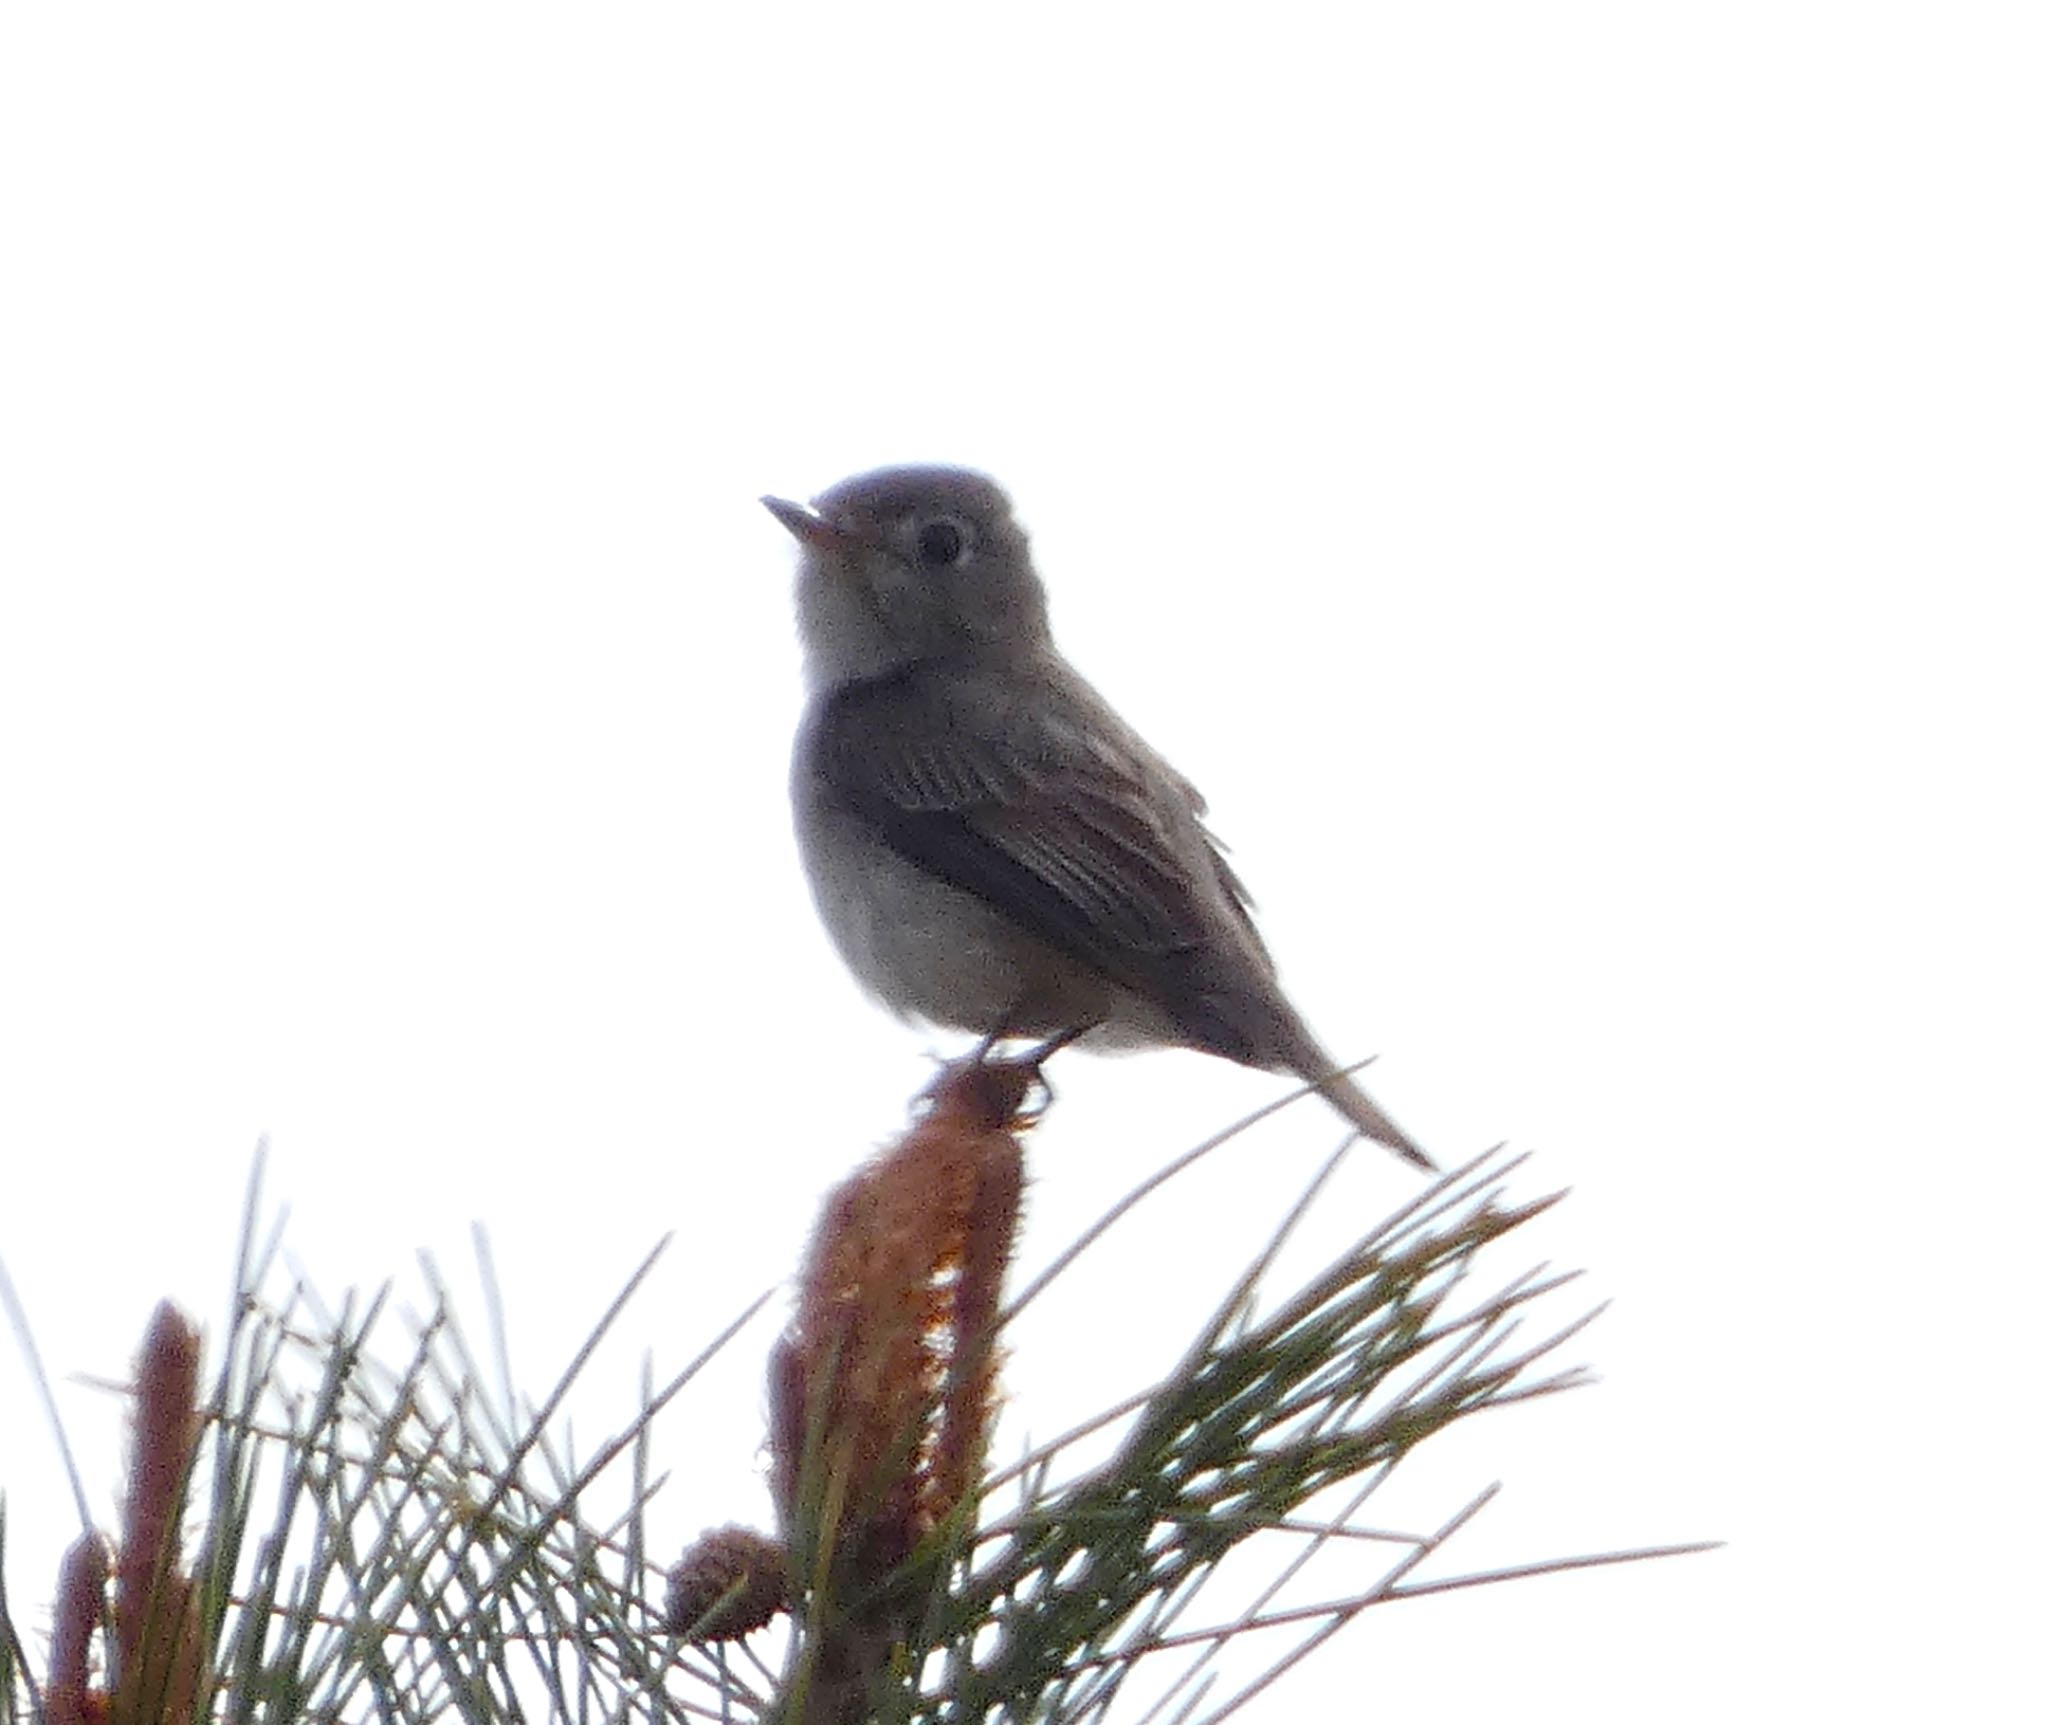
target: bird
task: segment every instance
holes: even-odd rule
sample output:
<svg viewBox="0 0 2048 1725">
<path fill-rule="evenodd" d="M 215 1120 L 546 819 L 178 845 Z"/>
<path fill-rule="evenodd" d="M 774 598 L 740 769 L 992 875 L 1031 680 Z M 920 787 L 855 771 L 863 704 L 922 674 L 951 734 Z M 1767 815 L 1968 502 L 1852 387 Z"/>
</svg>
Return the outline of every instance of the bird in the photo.
<svg viewBox="0 0 2048 1725">
<path fill-rule="evenodd" d="M 800 545 L 795 604 L 807 695 L 791 761 L 791 792 L 798 847 L 822 922 L 857 981 L 900 1016 L 979 1035 L 984 1050 L 1007 1038 L 1079 1039 L 1103 1049 L 1178 1045 L 1314 1083 L 1358 1131 L 1425 1170 L 1436 1165 L 1325 1051 L 1281 988 L 1273 959 L 1252 920 L 1250 897 L 1205 825 L 1205 801 L 1062 656 L 1052 639 L 1046 594 L 1008 495 L 985 473 L 951 466 L 898 466 L 846 478 L 805 505 L 770 495 L 760 500 Z"/>
</svg>

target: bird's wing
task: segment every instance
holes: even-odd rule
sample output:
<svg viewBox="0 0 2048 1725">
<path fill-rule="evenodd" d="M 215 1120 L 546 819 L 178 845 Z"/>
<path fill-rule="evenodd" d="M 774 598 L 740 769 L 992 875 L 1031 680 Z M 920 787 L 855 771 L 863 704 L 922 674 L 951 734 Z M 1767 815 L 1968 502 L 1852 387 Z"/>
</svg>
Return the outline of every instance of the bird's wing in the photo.
<svg viewBox="0 0 2048 1725">
<path fill-rule="evenodd" d="M 941 680 L 913 674 L 847 688 L 828 698 L 814 718 L 812 758 L 830 793 L 869 821 L 890 846 L 947 882 L 989 903 L 1028 931 L 1155 1002 L 1182 1000 L 1212 948 L 1244 938 L 1262 963 L 1265 955 L 1249 920 L 1242 891 L 1200 823 L 1200 798 L 1085 689 L 1002 678 Z"/>
</svg>

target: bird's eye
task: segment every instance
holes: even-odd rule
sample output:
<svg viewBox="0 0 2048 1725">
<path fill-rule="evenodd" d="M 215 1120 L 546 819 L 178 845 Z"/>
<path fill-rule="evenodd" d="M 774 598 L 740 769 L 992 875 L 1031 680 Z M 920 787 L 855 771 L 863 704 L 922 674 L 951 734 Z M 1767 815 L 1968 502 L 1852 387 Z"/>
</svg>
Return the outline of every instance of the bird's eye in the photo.
<svg viewBox="0 0 2048 1725">
<path fill-rule="evenodd" d="M 962 526 L 954 520 L 943 518 L 927 522 L 919 531 L 916 543 L 919 556 L 923 562 L 938 567 L 949 567 L 961 561 L 967 550 L 967 536 Z"/>
</svg>

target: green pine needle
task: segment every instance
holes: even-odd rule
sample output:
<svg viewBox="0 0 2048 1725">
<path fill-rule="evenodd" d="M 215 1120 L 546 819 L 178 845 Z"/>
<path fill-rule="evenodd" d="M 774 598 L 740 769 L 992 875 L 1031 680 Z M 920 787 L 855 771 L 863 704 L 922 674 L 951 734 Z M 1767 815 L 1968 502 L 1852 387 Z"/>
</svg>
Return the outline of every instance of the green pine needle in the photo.
<svg viewBox="0 0 2048 1725">
<path fill-rule="evenodd" d="M 1374 1604 L 1658 1551 L 1621 1552 L 1440 1579 L 1415 1573 L 1492 1495 L 1484 1492 L 1425 1532 L 1400 1534 L 1358 1520 L 1413 1449 L 1469 1415 L 1552 1394 L 1586 1380 L 1552 1358 L 1593 1314 L 1526 1324 L 1571 1278 L 1532 1271 L 1482 1287 L 1481 1256 L 1556 1200 L 1510 1206 L 1503 1185 L 1516 1164 L 1491 1154 L 1448 1176 L 1294 1291 L 1261 1310 L 1273 1257 L 1321 1188 L 1321 1176 L 1165 1380 L 987 1481 L 978 1529 L 945 1528 L 913 1560 L 945 1579 L 871 1716 L 878 1721 L 1219 1721 Z M 662 1626 L 663 1553 L 648 1550 L 644 1522 L 661 1416 L 767 1298 L 748 1306 L 665 1386 L 644 1375 L 639 1417 L 577 1465 L 561 1419 L 591 1354 L 620 1324 L 660 1249 L 643 1263 L 538 1408 L 519 1412 L 487 1244 L 477 1243 L 493 1330 L 493 1394 L 434 1264 L 423 1264 L 434 1307 L 408 1325 L 385 1291 L 332 1312 L 280 1266 L 277 1230 L 258 1238 L 260 1161 L 245 1217 L 236 1302 L 189 1491 L 187 1563 L 198 1584 L 214 1717 L 228 1721 L 665 1720 L 796 1723 L 757 1647 L 791 1661 L 786 1630 L 711 1649 L 683 1645 Z M 29 1656 L 0 1590 L 0 1725 L 39 1715 Z M 1330 1558 L 1382 1553 L 1371 1583 L 1326 1599 L 1311 1596 Z M 1105 1429 L 1121 1432 L 1107 1462 L 1068 1464 Z M 1264 1651 L 1249 1676 L 1221 1655 L 1241 1643 Z M 621 1511 L 587 1520 L 600 1488 Z M 1141 1698 L 1131 1680 L 1140 1667 L 1162 1673 Z"/>
</svg>

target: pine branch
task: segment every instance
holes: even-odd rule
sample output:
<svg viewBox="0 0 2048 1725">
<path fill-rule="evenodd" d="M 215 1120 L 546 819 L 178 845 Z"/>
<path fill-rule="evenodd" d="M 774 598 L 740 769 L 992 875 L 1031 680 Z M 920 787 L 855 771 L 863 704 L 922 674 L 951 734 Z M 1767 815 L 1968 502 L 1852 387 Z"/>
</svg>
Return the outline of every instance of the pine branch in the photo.
<svg viewBox="0 0 2048 1725">
<path fill-rule="evenodd" d="M 1372 1607 L 1433 1593 L 1701 1548 L 1675 1547 L 1550 1560 L 1475 1574 L 1429 1575 L 1429 1563 L 1492 1495 L 1485 1491 L 1420 1533 L 1366 1519 L 1416 1447 L 1460 1421 L 1585 1382 L 1558 1354 L 1594 1314 L 1555 1311 L 1569 1275 L 1492 1270 L 1506 1240 L 1558 1200 L 1508 1201 L 1516 1163 L 1492 1152 L 1441 1180 L 1291 1291 L 1269 1287 L 1279 1249 L 1323 1193 L 1326 1167 L 1163 1380 L 999 1471 L 984 1463 L 1030 1071 L 997 1064 L 942 1080 L 906 1140 L 830 1198 L 793 1329 L 778 1353 L 775 1433 L 781 1537 L 723 1528 L 664 1578 L 644 1533 L 663 1419 L 763 1302 L 757 1299 L 664 1384 L 645 1368 L 639 1416 L 580 1463 L 559 1430 L 593 1352 L 621 1329 L 655 1255 L 641 1265 L 537 1408 L 517 1402 L 487 1243 L 478 1241 L 491 1345 L 472 1350 L 437 1266 L 423 1258 L 428 1309 L 409 1316 L 385 1289 L 330 1310 L 283 1261 L 253 1178 L 239 1253 L 239 1291 L 210 1390 L 196 1395 L 171 1313 L 142 1416 L 126 1533 L 79 1546 L 42 1688 L 0 1590 L 0 1724 L 151 1725 L 158 1719 L 245 1721 L 717 1720 L 747 1725 L 1223 1720 Z M 1383 1555 L 1368 1586 L 1329 1587 L 1374 1551 Z M 1155 1178 L 1084 1237 L 1084 1245 L 1160 1182 Z M 101 1573 L 118 1579 L 110 1618 Z"/>
</svg>

